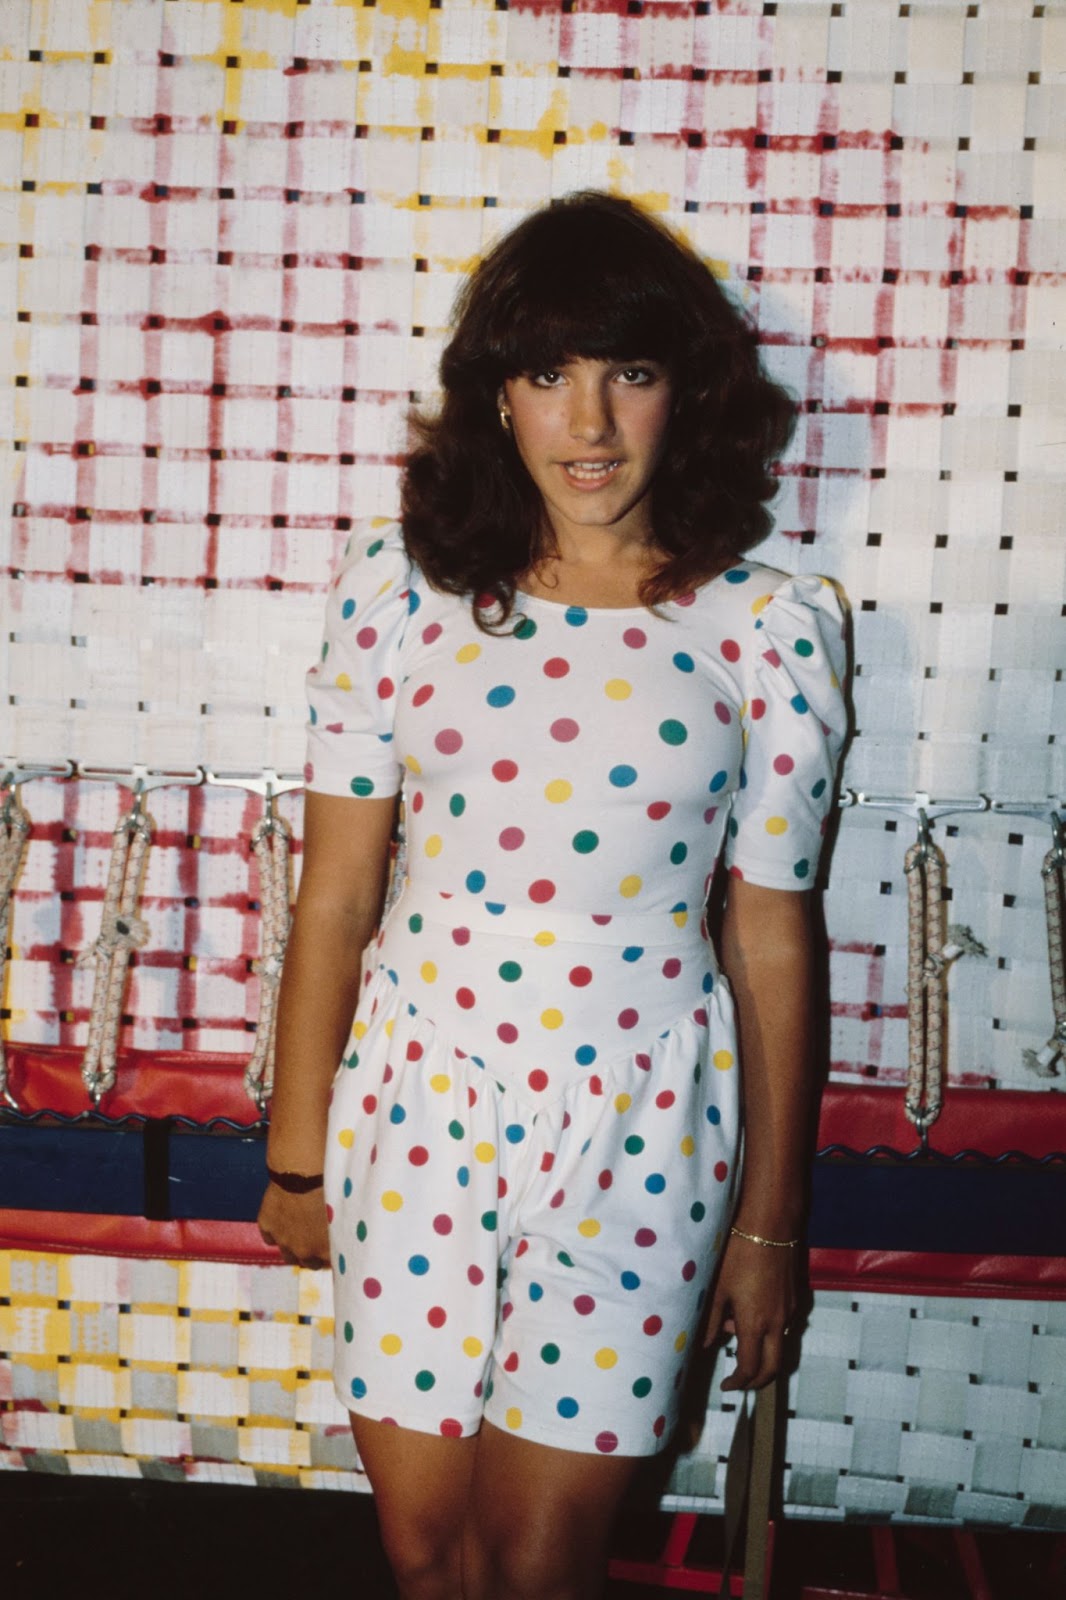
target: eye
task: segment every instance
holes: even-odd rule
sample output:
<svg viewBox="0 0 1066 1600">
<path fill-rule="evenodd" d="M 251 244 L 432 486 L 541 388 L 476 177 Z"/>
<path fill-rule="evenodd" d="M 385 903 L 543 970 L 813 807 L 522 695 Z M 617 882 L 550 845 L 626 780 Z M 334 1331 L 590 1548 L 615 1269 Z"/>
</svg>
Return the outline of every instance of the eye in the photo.
<svg viewBox="0 0 1066 1600">
<path fill-rule="evenodd" d="M 563 374 L 557 369 L 545 369 L 539 372 L 534 372 L 528 375 L 530 382 L 536 386 L 549 388 L 558 386 L 563 380 Z"/>
<path fill-rule="evenodd" d="M 617 376 L 626 386 L 644 386 L 654 383 L 659 376 L 659 372 L 647 365 L 641 364 L 630 364 L 620 369 Z"/>
</svg>

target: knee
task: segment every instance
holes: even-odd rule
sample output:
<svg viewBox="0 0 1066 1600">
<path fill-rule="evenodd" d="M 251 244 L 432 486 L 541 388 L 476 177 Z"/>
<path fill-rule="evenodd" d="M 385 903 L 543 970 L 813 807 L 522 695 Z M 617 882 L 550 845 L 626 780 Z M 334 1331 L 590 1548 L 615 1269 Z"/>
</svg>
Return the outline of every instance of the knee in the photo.
<svg viewBox="0 0 1066 1600">
<path fill-rule="evenodd" d="M 465 1600 L 591 1600 L 600 1593 L 604 1565 L 599 1552 L 565 1536 L 561 1530 L 542 1526 L 514 1527 L 495 1535 L 468 1529 L 463 1564 Z"/>
<path fill-rule="evenodd" d="M 420 1517 L 405 1518 L 381 1519 L 380 1527 L 382 1542 L 402 1600 L 460 1600 L 462 1593 L 462 1547 L 458 1530 L 451 1526 L 436 1526 Z"/>
</svg>

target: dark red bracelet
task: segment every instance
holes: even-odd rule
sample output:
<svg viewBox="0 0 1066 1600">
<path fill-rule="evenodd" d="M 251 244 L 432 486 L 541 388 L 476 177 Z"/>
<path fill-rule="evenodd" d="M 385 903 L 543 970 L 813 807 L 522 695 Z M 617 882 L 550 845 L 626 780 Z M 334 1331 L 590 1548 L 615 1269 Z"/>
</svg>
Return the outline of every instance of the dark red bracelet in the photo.
<svg viewBox="0 0 1066 1600">
<path fill-rule="evenodd" d="M 276 1171 L 267 1164 L 266 1170 L 270 1182 L 284 1191 L 293 1194 L 306 1194 L 322 1187 L 324 1182 L 324 1174 L 308 1175 L 287 1171 Z"/>
</svg>

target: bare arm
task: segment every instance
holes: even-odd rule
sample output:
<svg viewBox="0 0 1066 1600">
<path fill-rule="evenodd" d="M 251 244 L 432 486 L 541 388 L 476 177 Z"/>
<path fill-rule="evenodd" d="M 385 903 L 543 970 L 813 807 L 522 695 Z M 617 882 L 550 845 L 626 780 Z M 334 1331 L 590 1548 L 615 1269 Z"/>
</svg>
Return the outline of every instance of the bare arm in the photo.
<svg viewBox="0 0 1066 1600">
<path fill-rule="evenodd" d="M 734 1222 L 747 1232 L 775 1240 L 793 1239 L 802 1231 L 806 1195 L 810 1129 L 815 1097 L 810 1058 L 811 991 L 813 978 L 809 896 L 802 892 L 772 890 L 732 879 L 723 923 L 722 962 L 736 998 L 745 1111 L 745 1153 L 742 1185 Z M 706 1331 L 708 1344 L 735 1329 L 738 1338 L 736 1371 L 722 1384 L 725 1389 L 763 1386 L 780 1367 L 784 1332 L 797 1304 L 796 1250 L 771 1248 L 732 1236 L 727 1241 Z"/>
<path fill-rule="evenodd" d="M 275 1076 L 267 1159 L 273 1169 L 312 1175 L 323 1171 L 329 1088 L 347 1041 L 359 992 L 362 954 L 377 926 L 386 884 L 389 842 L 395 817 L 396 799 L 347 799 L 311 793 L 306 796 L 303 863 L 298 899 L 284 965 L 279 1000 Z M 288 1259 L 311 1265 L 328 1260 L 325 1204 L 321 1188 L 298 1197 L 269 1185 L 259 1215 L 260 1229 L 269 1242 L 276 1243 Z"/>
</svg>

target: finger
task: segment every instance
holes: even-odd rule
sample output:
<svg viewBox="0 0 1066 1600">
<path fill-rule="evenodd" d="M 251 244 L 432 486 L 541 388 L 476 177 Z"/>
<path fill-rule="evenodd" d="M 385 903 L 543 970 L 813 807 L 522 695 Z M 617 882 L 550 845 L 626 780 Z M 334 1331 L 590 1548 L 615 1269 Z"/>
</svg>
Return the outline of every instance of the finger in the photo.
<svg viewBox="0 0 1066 1600">
<path fill-rule="evenodd" d="M 750 1333 L 741 1333 L 738 1337 L 736 1366 L 733 1372 L 723 1382 L 721 1386 L 723 1390 L 745 1389 L 751 1386 L 762 1365 L 763 1336 Z"/>
<path fill-rule="evenodd" d="M 781 1371 L 783 1363 L 783 1342 L 779 1335 L 767 1335 L 763 1341 L 761 1363 L 749 1386 L 753 1389 L 761 1389 L 767 1384 Z"/>
<path fill-rule="evenodd" d="M 713 1344 L 721 1342 L 726 1335 L 727 1322 L 731 1322 L 731 1318 L 727 1314 L 727 1301 L 715 1298 L 709 1312 L 704 1335 L 704 1347 L 708 1348 Z"/>
<path fill-rule="evenodd" d="M 268 1232 L 261 1227 L 260 1228 L 261 1237 L 268 1246 L 276 1247 L 276 1243 L 274 1237 Z"/>
</svg>

